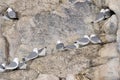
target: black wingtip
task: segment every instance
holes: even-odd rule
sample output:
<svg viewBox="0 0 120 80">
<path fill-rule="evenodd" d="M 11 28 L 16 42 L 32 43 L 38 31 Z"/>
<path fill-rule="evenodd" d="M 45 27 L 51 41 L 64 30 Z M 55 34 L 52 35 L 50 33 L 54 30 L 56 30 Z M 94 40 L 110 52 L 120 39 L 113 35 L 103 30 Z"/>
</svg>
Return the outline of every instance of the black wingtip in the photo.
<svg viewBox="0 0 120 80">
<path fill-rule="evenodd" d="M 90 22 L 93 24 L 94 22 L 95 21 Z"/>
<path fill-rule="evenodd" d="M 19 20 L 19 18 L 14 18 L 11 20 Z"/>
<path fill-rule="evenodd" d="M 22 58 L 23 63 L 25 60 L 25 58 Z"/>
<path fill-rule="evenodd" d="M 78 42 L 73 42 L 76 43 Z"/>
</svg>

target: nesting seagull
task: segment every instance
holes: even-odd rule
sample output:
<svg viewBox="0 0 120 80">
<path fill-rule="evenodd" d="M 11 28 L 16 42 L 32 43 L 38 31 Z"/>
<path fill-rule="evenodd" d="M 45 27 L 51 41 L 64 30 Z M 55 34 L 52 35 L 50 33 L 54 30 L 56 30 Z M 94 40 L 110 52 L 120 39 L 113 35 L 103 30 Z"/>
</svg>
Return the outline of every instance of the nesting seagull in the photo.
<svg viewBox="0 0 120 80">
<path fill-rule="evenodd" d="M 105 9 L 101 9 L 99 13 L 98 13 L 94 22 L 95 23 L 99 22 L 108 18 L 112 16 L 113 13 L 114 12 L 107 8 Z"/>
<path fill-rule="evenodd" d="M 11 62 L 9 63 L 11 64 L 6 65 L 5 68 L 7 70 L 13 70 L 17 68 L 19 64 L 19 59 L 17 58 L 13 58 L 15 59 Z"/>
<path fill-rule="evenodd" d="M 45 48 L 42 48 L 38 50 L 38 55 L 41 56 L 46 56 L 47 48 L 48 47 L 43 47 Z"/>
<path fill-rule="evenodd" d="M 30 54 L 24 58 L 23 58 L 25 62 L 36 58 L 38 57 L 38 49 L 36 48 L 35 47 L 31 53 L 30 51 Z"/>
<path fill-rule="evenodd" d="M 18 16 L 16 12 L 11 8 L 8 8 L 6 11 L 5 15 L 4 13 L 4 18 L 10 20 L 10 19 L 14 20 L 18 20 Z"/>
<path fill-rule="evenodd" d="M 93 33 L 90 37 L 90 39 L 91 43 L 96 44 L 102 43 L 102 42 L 98 36 L 94 34 Z"/>
<path fill-rule="evenodd" d="M 68 50 L 75 49 L 79 48 L 79 44 L 76 42 L 75 41 L 73 45 L 68 45 L 64 47 L 64 50 Z"/>
<path fill-rule="evenodd" d="M 106 10 L 105 8 L 105 16 L 104 14 L 105 18 L 106 19 L 112 16 L 112 14 L 114 14 L 112 10 L 111 12 L 111 10 L 107 8 Z"/>
<path fill-rule="evenodd" d="M 0 64 L 0 72 L 5 72 L 5 65 L 4 64 Z"/>
<path fill-rule="evenodd" d="M 89 44 L 90 40 L 89 36 L 88 35 L 84 35 L 84 37 L 79 39 L 76 41 L 80 46 L 84 46 L 88 44 Z"/>
<path fill-rule="evenodd" d="M 56 49 L 59 50 L 64 50 L 64 43 L 63 43 L 59 40 L 58 40 L 56 45 Z"/>
<path fill-rule="evenodd" d="M 94 22 L 95 23 L 99 22 L 105 19 L 104 17 L 105 11 L 105 9 L 100 9 L 102 10 L 98 13 Z"/>
</svg>

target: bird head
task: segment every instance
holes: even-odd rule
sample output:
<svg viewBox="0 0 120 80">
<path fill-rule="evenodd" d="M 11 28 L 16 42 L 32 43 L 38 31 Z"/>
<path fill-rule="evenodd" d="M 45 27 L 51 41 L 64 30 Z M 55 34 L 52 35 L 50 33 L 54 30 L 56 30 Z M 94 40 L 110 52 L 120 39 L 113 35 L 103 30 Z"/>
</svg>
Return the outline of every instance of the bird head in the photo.
<svg viewBox="0 0 120 80">
<path fill-rule="evenodd" d="M 74 42 L 74 45 L 77 47 L 75 48 L 79 48 L 79 43 L 78 42 Z"/>
<path fill-rule="evenodd" d="M 105 13 L 105 9 L 101 9 L 100 11 L 101 13 Z"/>
<path fill-rule="evenodd" d="M 19 59 L 18 58 L 14 58 L 14 60 L 12 60 L 18 64 L 19 63 Z"/>
<path fill-rule="evenodd" d="M 36 48 L 34 48 L 33 51 L 34 52 L 38 53 L 38 49 Z"/>
<path fill-rule="evenodd" d="M 89 40 L 89 36 L 88 35 L 84 35 L 84 38 L 88 38 Z"/>
<path fill-rule="evenodd" d="M 105 9 L 105 13 L 106 12 L 110 11 L 110 9 Z"/>
<path fill-rule="evenodd" d="M 12 8 L 8 8 L 7 11 L 8 12 L 13 11 Z"/>
<path fill-rule="evenodd" d="M 57 44 L 61 43 L 60 39 L 59 41 L 58 39 Z"/>
</svg>

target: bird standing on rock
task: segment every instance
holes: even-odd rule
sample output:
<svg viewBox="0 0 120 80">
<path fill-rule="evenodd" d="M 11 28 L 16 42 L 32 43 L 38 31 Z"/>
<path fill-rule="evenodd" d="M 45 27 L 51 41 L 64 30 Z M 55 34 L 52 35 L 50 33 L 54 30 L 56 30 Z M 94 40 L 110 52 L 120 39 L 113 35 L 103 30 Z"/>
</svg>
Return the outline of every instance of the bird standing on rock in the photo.
<svg viewBox="0 0 120 80">
<path fill-rule="evenodd" d="M 80 46 L 84 46 L 88 44 L 89 44 L 90 40 L 88 35 L 84 35 L 83 38 L 81 38 L 76 41 Z"/>
<path fill-rule="evenodd" d="M 79 44 L 76 42 L 75 41 L 73 45 L 68 45 L 64 47 L 64 50 L 70 50 L 79 48 Z"/>
<path fill-rule="evenodd" d="M 95 44 L 99 44 L 102 43 L 102 42 L 98 36 L 94 34 L 93 33 L 90 37 L 90 39 L 91 43 Z"/>
<path fill-rule="evenodd" d="M 5 65 L 5 69 L 8 70 L 13 70 L 17 68 L 19 64 L 19 59 L 18 58 L 14 58 L 13 62 L 12 60 L 8 65 Z"/>
<path fill-rule="evenodd" d="M 30 60 L 34 59 L 38 57 L 38 49 L 36 48 L 35 47 L 31 53 L 30 51 L 30 54 L 24 58 L 23 57 L 24 62 L 26 62 Z"/>
<path fill-rule="evenodd" d="M 105 20 L 112 16 L 112 15 L 115 13 L 108 8 L 103 9 L 105 8 L 101 9 L 99 13 L 98 13 L 94 22 L 95 23 L 99 22 L 103 20 Z"/>
<path fill-rule="evenodd" d="M 58 40 L 56 45 L 56 49 L 59 50 L 64 50 L 64 43 L 63 43 L 59 40 Z"/>
<path fill-rule="evenodd" d="M 12 8 L 8 8 L 6 11 L 5 15 L 4 13 L 4 18 L 8 20 L 18 20 L 18 15 Z"/>
<path fill-rule="evenodd" d="M 0 72 L 5 72 L 5 64 L 0 64 Z"/>
</svg>

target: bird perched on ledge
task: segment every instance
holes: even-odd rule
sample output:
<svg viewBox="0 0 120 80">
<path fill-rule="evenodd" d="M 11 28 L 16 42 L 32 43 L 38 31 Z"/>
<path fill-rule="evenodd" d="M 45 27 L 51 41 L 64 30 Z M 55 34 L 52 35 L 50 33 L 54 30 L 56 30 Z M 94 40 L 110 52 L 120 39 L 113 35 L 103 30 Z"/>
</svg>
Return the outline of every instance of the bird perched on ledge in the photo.
<svg viewBox="0 0 120 80">
<path fill-rule="evenodd" d="M 112 12 L 109 8 L 105 8 L 101 9 L 99 13 L 98 13 L 94 22 L 95 23 L 99 22 L 103 20 L 105 20 L 112 16 L 114 14 L 113 10 Z"/>
<path fill-rule="evenodd" d="M 64 47 L 65 52 L 66 50 L 70 50 L 79 48 L 79 44 L 76 42 L 75 41 L 73 45 L 68 45 Z"/>
<path fill-rule="evenodd" d="M 5 64 L 0 64 L 0 72 L 5 72 Z"/>
<path fill-rule="evenodd" d="M 18 20 L 18 16 L 17 12 L 16 12 L 11 8 L 7 8 L 6 12 L 3 14 L 4 18 L 8 20 Z"/>
<path fill-rule="evenodd" d="M 83 38 L 81 38 L 76 41 L 80 46 L 84 46 L 88 44 L 89 44 L 90 40 L 88 35 L 84 35 Z"/>
<path fill-rule="evenodd" d="M 60 51 L 64 50 L 64 43 L 63 43 L 59 40 L 58 40 L 56 45 L 56 49 Z"/>
<path fill-rule="evenodd" d="M 5 69 L 8 70 L 13 70 L 17 68 L 19 64 L 19 59 L 18 58 L 14 58 L 14 60 L 9 63 L 11 64 L 5 65 Z"/>
<path fill-rule="evenodd" d="M 23 58 L 24 63 L 25 62 L 29 61 L 38 57 L 38 49 L 36 48 L 34 48 L 32 52 L 29 52 L 31 53 L 27 56 Z"/>
<path fill-rule="evenodd" d="M 98 36 L 94 34 L 92 34 L 91 36 L 90 34 L 90 39 L 91 43 L 96 44 L 98 44 L 102 43 L 102 42 Z"/>
</svg>

